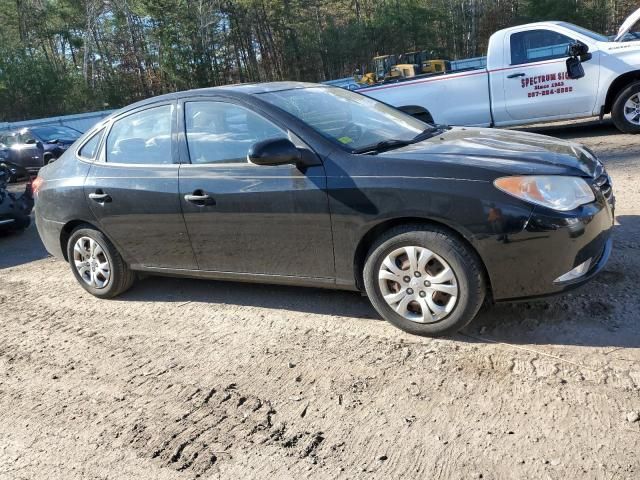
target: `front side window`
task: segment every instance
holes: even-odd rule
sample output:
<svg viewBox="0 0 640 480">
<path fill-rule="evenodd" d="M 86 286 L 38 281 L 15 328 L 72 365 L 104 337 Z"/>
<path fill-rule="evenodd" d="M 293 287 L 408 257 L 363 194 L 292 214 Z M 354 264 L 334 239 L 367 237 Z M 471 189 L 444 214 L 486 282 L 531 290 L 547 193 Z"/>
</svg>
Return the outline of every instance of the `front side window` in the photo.
<svg viewBox="0 0 640 480">
<path fill-rule="evenodd" d="M 115 163 L 138 164 L 173 164 L 171 133 L 172 128 L 173 108 L 170 104 L 151 108 L 132 114 L 114 122 L 106 141 L 106 161 Z"/>
<path fill-rule="evenodd" d="M 549 30 L 531 30 L 512 34 L 510 38 L 511 58 L 511 64 L 516 65 L 567 57 L 567 52 L 568 46 L 575 41 L 562 34 Z"/>
<path fill-rule="evenodd" d="M 25 131 L 19 134 L 19 143 L 26 144 L 34 144 L 38 141 L 36 139 L 32 133 L 28 131 Z"/>
<path fill-rule="evenodd" d="M 330 140 L 348 150 L 355 152 L 369 146 L 386 141 L 410 141 L 425 130 L 428 125 L 398 110 L 371 98 L 338 87 L 311 87 L 269 92 L 260 94 L 261 98 L 293 115 Z"/>
<path fill-rule="evenodd" d="M 241 106 L 223 102 L 211 101 L 185 102 L 185 115 L 186 135 L 191 162 L 195 164 L 220 163 L 247 163 L 247 155 L 250 148 L 254 143 L 272 138 L 279 138 L 288 137 L 286 132 L 256 113 Z"/>
</svg>

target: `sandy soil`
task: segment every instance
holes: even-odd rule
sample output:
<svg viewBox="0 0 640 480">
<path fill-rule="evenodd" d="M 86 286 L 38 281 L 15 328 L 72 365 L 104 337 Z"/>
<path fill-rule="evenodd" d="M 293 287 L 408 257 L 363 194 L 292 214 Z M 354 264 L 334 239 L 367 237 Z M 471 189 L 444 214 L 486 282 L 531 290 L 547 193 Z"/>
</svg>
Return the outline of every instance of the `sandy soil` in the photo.
<svg viewBox="0 0 640 480">
<path fill-rule="evenodd" d="M 435 340 L 409 336 L 378 319 L 366 299 L 352 293 L 192 280 L 148 278 L 116 301 L 98 301 L 77 286 L 66 263 L 47 257 L 33 227 L 23 234 L 0 237 L 0 479 L 385 478 L 430 478 L 634 479 L 640 477 L 640 294 L 640 138 L 619 134 L 610 124 L 582 123 L 533 130 L 587 143 L 603 158 L 614 180 L 618 203 L 615 250 L 605 272 L 595 281 L 572 294 L 540 302 L 503 305 L 482 312 L 479 319 L 455 338 Z"/>
</svg>

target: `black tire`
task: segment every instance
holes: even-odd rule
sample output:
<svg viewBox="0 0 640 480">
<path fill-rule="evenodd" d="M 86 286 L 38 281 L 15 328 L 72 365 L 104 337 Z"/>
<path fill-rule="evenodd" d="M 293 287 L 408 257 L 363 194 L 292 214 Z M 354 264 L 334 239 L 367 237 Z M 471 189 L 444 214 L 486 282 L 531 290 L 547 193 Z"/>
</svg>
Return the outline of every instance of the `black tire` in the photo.
<svg viewBox="0 0 640 480">
<path fill-rule="evenodd" d="M 47 166 L 51 161 L 53 157 L 50 155 L 45 155 L 43 159 L 43 166 Z"/>
<path fill-rule="evenodd" d="M 406 225 L 393 228 L 380 237 L 370 249 L 365 264 L 363 275 L 366 292 L 375 309 L 386 320 L 408 333 L 425 336 L 440 336 L 455 333 L 472 321 L 483 304 L 486 293 L 486 285 L 480 259 L 472 250 L 448 230 L 436 226 Z M 458 288 L 458 295 L 453 308 L 446 316 L 431 323 L 420 323 L 410 320 L 399 314 L 384 299 L 378 280 L 378 273 L 383 262 L 389 254 L 400 248 L 414 246 L 426 248 L 447 262 L 453 271 Z"/>
<path fill-rule="evenodd" d="M 631 123 L 625 116 L 625 103 L 631 98 L 640 92 L 640 81 L 636 81 L 628 86 L 618 94 L 613 104 L 611 113 L 614 124 L 620 131 L 624 133 L 635 134 L 640 133 L 640 124 Z"/>
<path fill-rule="evenodd" d="M 134 282 L 136 277 L 134 272 L 132 272 L 114 246 L 102 232 L 89 226 L 83 226 L 75 229 L 69 237 L 67 244 L 67 256 L 71 269 L 79 284 L 86 290 L 93 295 L 99 298 L 112 298 L 124 292 L 130 288 Z M 75 265 L 74 258 L 74 247 L 77 241 L 82 237 L 88 237 L 96 242 L 102 249 L 110 265 L 110 277 L 105 285 L 101 288 L 97 288 L 89 284 L 82 278 Z"/>
</svg>

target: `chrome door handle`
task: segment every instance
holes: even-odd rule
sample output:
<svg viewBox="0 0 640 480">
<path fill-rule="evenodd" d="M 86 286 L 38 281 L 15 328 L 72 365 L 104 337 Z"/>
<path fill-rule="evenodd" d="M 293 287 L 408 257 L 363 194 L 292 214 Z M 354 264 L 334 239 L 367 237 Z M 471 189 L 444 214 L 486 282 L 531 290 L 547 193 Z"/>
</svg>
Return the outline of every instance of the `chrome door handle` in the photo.
<svg viewBox="0 0 640 480">
<path fill-rule="evenodd" d="M 103 190 L 98 190 L 94 193 L 91 193 L 87 196 L 91 199 L 99 203 L 102 203 L 111 202 L 112 198 L 111 200 L 111 196 L 105 193 L 101 191 Z"/>
<path fill-rule="evenodd" d="M 208 194 L 201 190 L 195 190 L 192 194 L 188 194 L 184 195 L 184 199 L 188 202 L 192 203 L 196 205 L 201 206 L 215 205 L 216 203 L 214 199 Z"/>
</svg>

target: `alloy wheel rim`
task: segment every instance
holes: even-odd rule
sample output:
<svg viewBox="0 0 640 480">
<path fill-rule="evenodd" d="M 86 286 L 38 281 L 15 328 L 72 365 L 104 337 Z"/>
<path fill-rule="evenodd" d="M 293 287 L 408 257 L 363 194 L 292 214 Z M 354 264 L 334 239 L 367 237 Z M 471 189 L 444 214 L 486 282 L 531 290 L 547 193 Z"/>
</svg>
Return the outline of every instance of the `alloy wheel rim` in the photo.
<svg viewBox="0 0 640 480">
<path fill-rule="evenodd" d="M 88 285 L 97 289 L 102 289 L 107 286 L 111 277 L 111 270 L 109 260 L 102 246 L 96 241 L 89 237 L 80 237 L 75 243 L 73 251 L 73 258 L 75 267 L 81 279 Z"/>
<path fill-rule="evenodd" d="M 624 115 L 627 120 L 631 123 L 636 125 L 640 125 L 640 93 L 635 93 L 627 100 L 624 106 Z"/>
<path fill-rule="evenodd" d="M 378 273 L 378 282 L 381 293 L 386 303 L 398 314 L 408 320 L 418 323 L 434 323 L 446 318 L 455 308 L 459 294 L 459 289 L 454 271 L 444 259 L 426 248 L 414 246 L 397 248 L 387 255 L 381 264 Z"/>
</svg>

